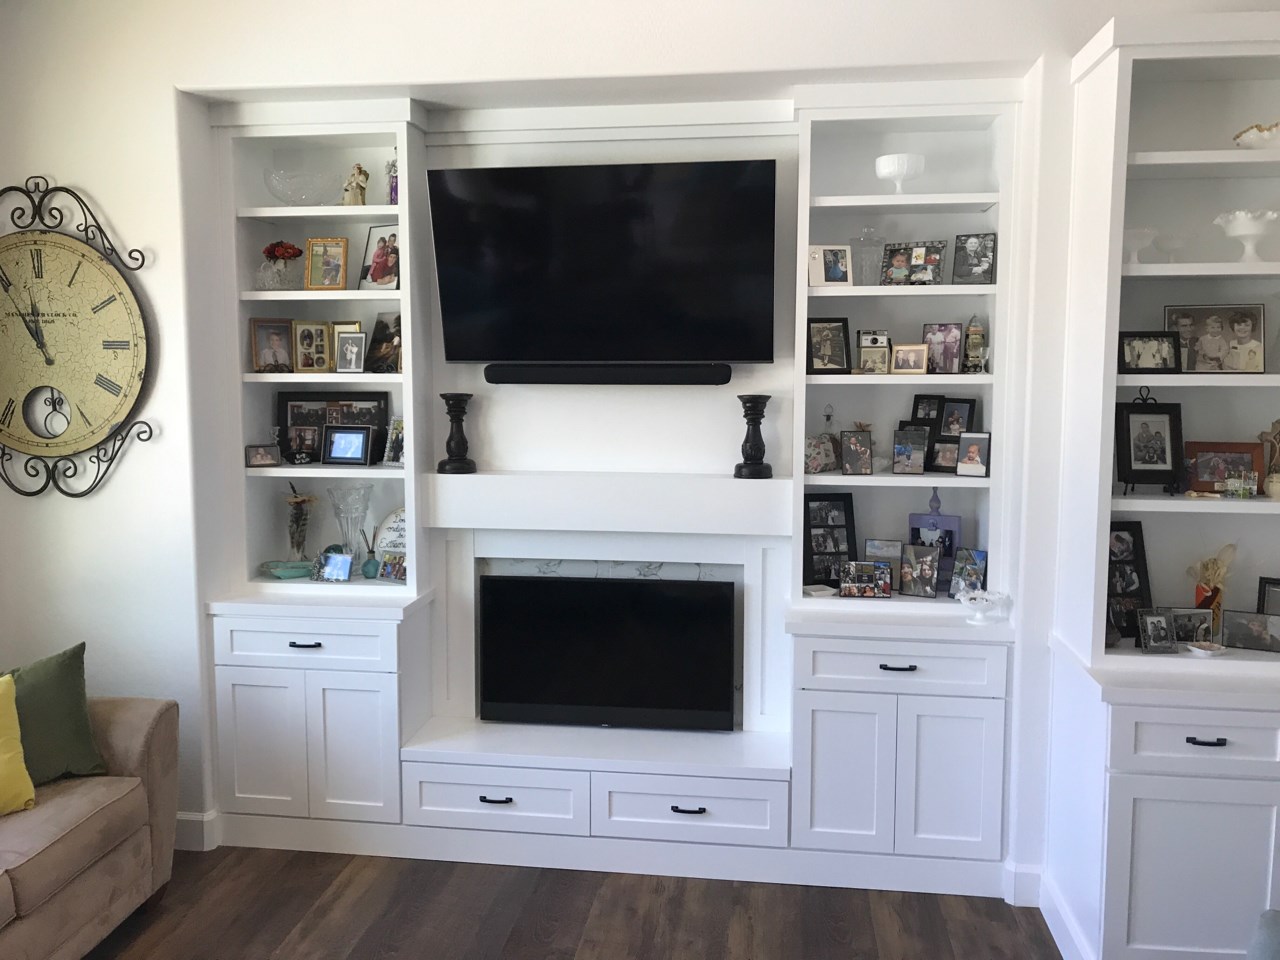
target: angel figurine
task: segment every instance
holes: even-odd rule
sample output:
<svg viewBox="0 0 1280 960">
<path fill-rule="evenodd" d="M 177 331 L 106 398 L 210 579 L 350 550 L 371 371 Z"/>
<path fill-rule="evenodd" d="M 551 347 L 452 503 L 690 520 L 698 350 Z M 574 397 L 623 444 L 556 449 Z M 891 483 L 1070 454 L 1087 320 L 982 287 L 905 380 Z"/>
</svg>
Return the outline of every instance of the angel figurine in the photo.
<svg viewBox="0 0 1280 960">
<path fill-rule="evenodd" d="M 345 181 L 343 189 L 343 205 L 365 205 L 365 199 L 366 189 L 370 176 L 360 163 L 355 163 L 351 173 Z"/>
<path fill-rule="evenodd" d="M 396 155 L 384 165 L 387 178 L 387 203 L 390 205 L 398 205 L 398 150 L 396 150 Z"/>
</svg>

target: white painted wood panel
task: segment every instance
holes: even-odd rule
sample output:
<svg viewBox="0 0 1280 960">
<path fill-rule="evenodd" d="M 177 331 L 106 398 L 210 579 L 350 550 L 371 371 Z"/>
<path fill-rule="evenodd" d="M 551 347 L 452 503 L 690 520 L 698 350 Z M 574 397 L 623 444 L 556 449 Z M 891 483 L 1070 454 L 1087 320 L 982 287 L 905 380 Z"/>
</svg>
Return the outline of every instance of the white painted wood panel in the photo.
<svg viewBox="0 0 1280 960">
<path fill-rule="evenodd" d="M 214 617 L 215 663 L 226 665 L 391 672 L 397 670 L 397 624 L 390 622 L 347 620 L 307 620 L 287 618 L 248 618 Z"/>
<path fill-rule="evenodd" d="M 215 668 L 217 715 L 218 774 L 217 783 L 220 810 L 227 812 L 306 817 L 308 813 L 307 752 L 303 671 L 221 666 Z"/>
<path fill-rule="evenodd" d="M 305 675 L 307 744 L 310 816 L 316 818 L 399 823 L 400 816 L 398 683 L 395 675 L 374 673 L 307 671 Z"/>
<path fill-rule="evenodd" d="M 531 769 L 439 763 L 404 763 L 403 768 L 404 822 L 417 825 L 587 836 L 590 831 L 590 773 L 582 771 Z"/>
<path fill-rule="evenodd" d="M 1005 696 L 1007 652 L 1003 646 L 951 643 L 851 639 L 814 636 L 795 636 L 796 657 L 795 682 L 799 688 L 815 689 L 993 697 Z"/>
<path fill-rule="evenodd" d="M 1280 778 L 1280 714 L 1242 711 L 1148 708 L 1116 706 L 1111 710 L 1111 731 L 1110 768 L 1118 772 L 1153 773 Z"/>
</svg>

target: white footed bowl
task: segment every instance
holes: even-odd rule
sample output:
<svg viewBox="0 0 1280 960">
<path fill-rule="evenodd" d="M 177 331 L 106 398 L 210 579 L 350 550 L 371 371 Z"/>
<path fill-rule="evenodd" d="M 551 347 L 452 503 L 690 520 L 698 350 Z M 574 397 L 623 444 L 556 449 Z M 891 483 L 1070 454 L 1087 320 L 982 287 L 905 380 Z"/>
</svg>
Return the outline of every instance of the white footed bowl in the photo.
<svg viewBox="0 0 1280 960">
<path fill-rule="evenodd" d="M 919 177 L 923 172 L 925 159 L 923 155 L 903 153 L 883 155 L 876 158 L 875 165 L 877 179 L 892 181 L 895 185 L 895 193 L 903 193 L 902 186 L 903 182 Z"/>
<path fill-rule="evenodd" d="M 1238 133 L 1233 139 L 1237 147 L 1248 149 L 1271 149 L 1280 148 L 1280 121 L 1269 125 L 1255 124 Z"/>
</svg>

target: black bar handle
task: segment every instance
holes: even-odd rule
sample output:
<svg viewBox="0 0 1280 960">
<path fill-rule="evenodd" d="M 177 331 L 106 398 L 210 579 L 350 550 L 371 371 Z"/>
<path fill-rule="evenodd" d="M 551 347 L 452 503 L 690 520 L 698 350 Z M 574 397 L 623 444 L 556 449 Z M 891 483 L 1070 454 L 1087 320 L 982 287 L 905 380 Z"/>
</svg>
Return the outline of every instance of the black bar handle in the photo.
<svg viewBox="0 0 1280 960">
<path fill-rule="evenodd" d="M 672 812 L 689 815 L 698 815 L 707 813 L 707 807 L 699 807 L 695 809 L 690 809 L 682 808 L 677 805 L 672 805 L 670 809 Z"/>
<path fill-rule="evenodd" d="M 484 795 L 480 795 L 479 798 L 480 802 L 488 804 L 509 804 L 513 803 L 513 798 L 509 797 L 501 799 L 496 799 L 490 798 Z"/>
<path fill-rule="evenodd" d="M 1229 741 L 1224 737 L 1219 737 L 1212 741 L 1201 740 L 1193 736 L 1187 736 L 1186 743 L 1197 746 L 1208 747 L 1225 747 Z"/>
<path fill-rule="evenodd" d="M 289 647 L 297 649 L 318 649 L 322 647 L 322 643 L 318 641 L 309 643 L 300 643 L 296 641 L 289 641 Z"/>
<path fill-rule="evenodd" d="M 883 671 L 900 672 L 917 672 L 918 666 L 914 664 L 906 666 L 892 666 L 888 664 L 881 663 L 878 668 Z"/>
</svg>

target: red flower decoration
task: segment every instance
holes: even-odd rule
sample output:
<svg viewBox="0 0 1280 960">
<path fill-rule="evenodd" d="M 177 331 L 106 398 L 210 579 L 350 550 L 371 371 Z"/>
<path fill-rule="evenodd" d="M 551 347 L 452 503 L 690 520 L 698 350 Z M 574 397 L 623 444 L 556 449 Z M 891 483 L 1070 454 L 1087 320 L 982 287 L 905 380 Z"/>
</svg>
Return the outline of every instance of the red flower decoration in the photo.
<svg viewBox="0 0 1280 960">
<path fill-rule="evenodd" d="M 268 261 L 275 262 L 279 260 L 291 260 L 302 256 L 302 251 L 299 247 L 282 240 L 270 243 L 262 251 L 264 256 Z"/>
</svg>

